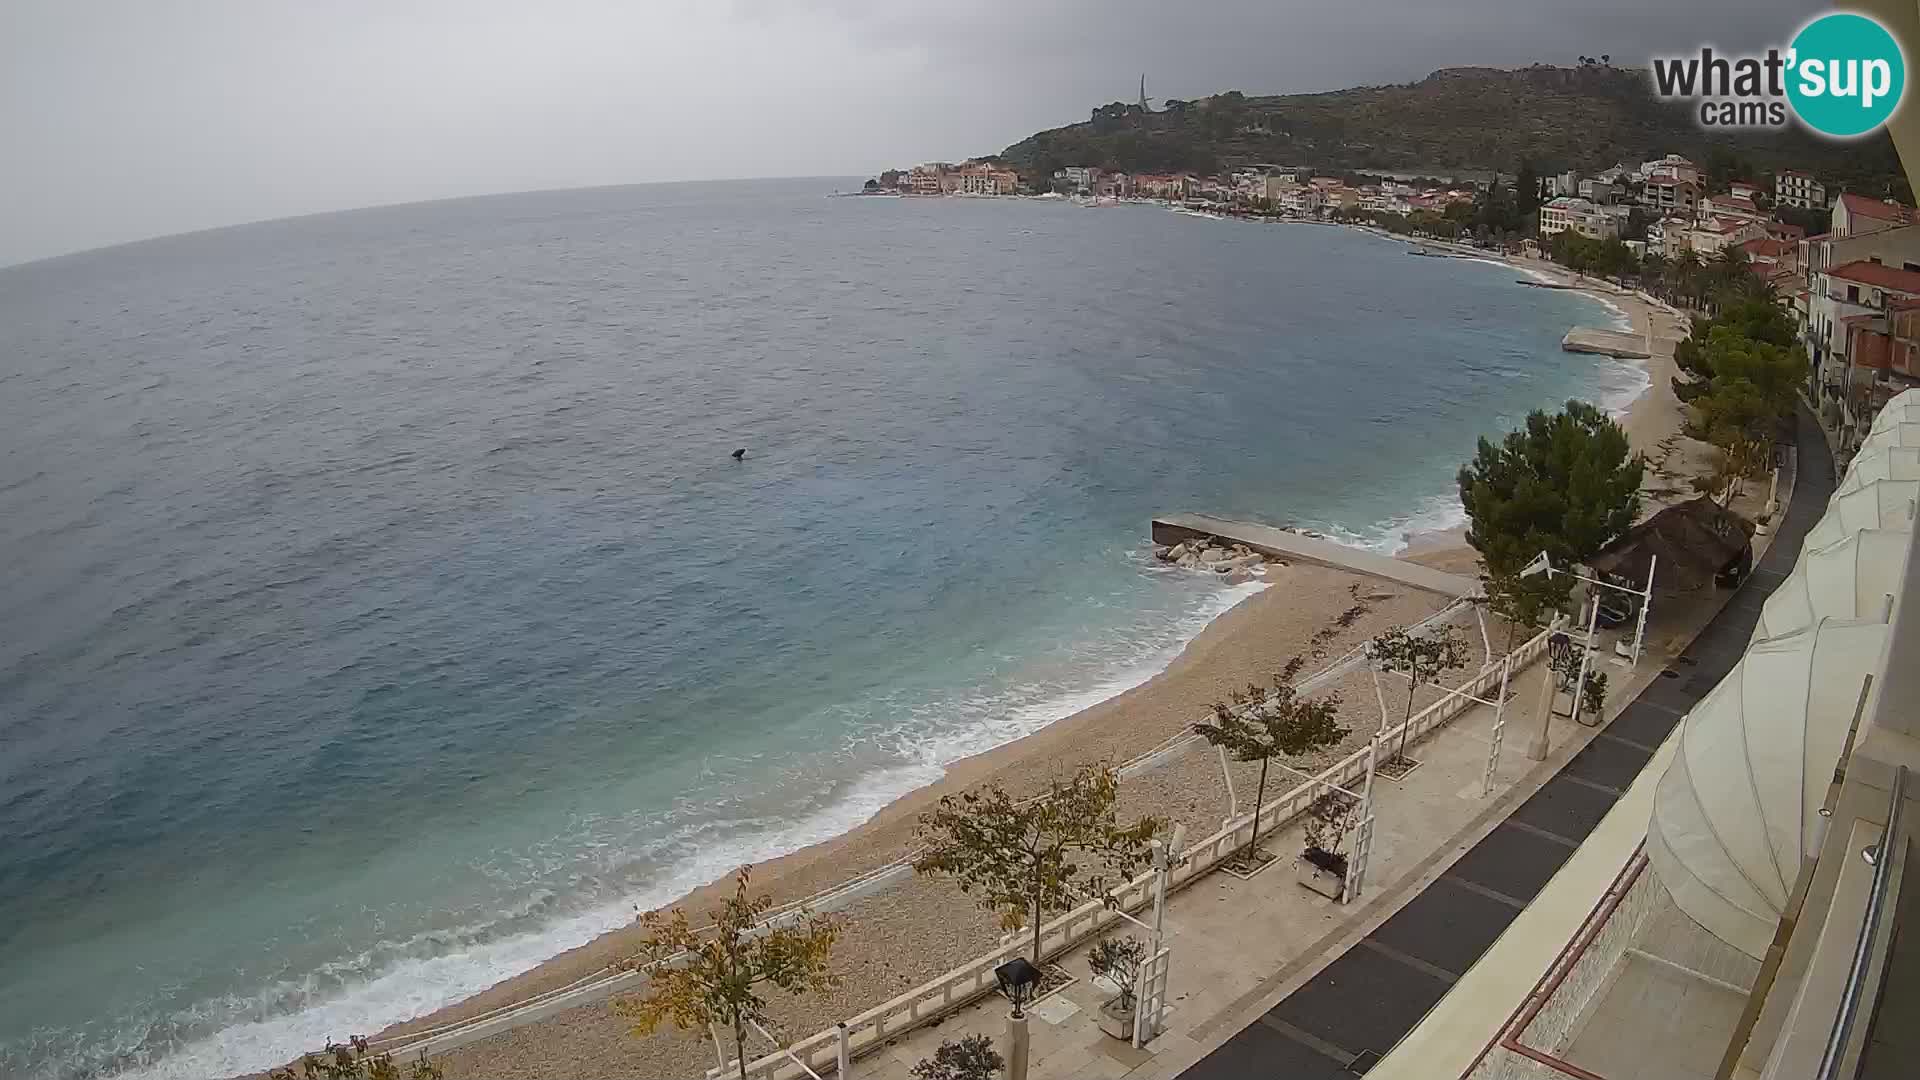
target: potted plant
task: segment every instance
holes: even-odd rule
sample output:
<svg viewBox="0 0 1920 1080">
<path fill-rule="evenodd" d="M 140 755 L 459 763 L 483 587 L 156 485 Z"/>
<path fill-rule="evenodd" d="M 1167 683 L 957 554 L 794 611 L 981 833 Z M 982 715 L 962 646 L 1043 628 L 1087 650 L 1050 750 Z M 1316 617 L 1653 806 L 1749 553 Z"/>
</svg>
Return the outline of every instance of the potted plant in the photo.
<svg viewBox="0 0 1920 1080">
<path fill-rule="evenodd" d="M 1309 806 L 1305 816 L 1305 846 L 1297 866 L 1300 883 L 1307 888 L 1332 900 L 1339 900 L 1344 892 L 1348 862 L 1344 849 L 1357 799 L 1343 791 L 1330 790 Z"/>
<path fill-rule="evenodd" d="M 1116 1039 L 1130 1040 L 1133 1032 L 1137 1003 L 1135 992 L 1136 982 L 1140 969 L 1147 959 L 1147 943 L 1140 938 L 1130 937 L 1102 939 L 1089 950 L 1088 965 L 1094 978 L 1114 988 L 1118 995 L 1101 1005 L 1099 1025 L 1103 1032 Z"/>
<path fill-rule="evenodd" d="M 1608 688 L 1608 675 L 1603 672 L 1589 671 L 1586 675 L 1582 704 L 1583 709 L 1590 713 L 1598 720 L 1603 714 Z"/>
</svg>

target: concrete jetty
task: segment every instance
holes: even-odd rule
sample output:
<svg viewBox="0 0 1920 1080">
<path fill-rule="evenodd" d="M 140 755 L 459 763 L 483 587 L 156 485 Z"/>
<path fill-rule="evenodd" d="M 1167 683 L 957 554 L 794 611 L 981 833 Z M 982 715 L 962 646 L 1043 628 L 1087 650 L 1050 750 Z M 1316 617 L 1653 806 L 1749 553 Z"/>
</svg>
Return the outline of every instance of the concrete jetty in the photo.
<svg viewBox="0 0 1920 1080">
<path fill-rule="evenodd" d="M 1154 518 L 1151 537 L 1156 544 L 1171 545 L 1202 536 L 1215 536 L 1276 558 L 1332 567 L 1455 598 L 1480 595 L 1481 586 L 1478 580 L 1268 525 L 1194 513 L 1183 513 Z"/>
<path fill-rule="evenodd" d="M 1576 326 L 1568 331 L 1563 340 L 1563 349 L 1570 352 L 1600 354 L 1620 359 L 1645 359 L 1651 356 L 1645 339 L 1641 334 L 1601 328 Z"/>
</svg>

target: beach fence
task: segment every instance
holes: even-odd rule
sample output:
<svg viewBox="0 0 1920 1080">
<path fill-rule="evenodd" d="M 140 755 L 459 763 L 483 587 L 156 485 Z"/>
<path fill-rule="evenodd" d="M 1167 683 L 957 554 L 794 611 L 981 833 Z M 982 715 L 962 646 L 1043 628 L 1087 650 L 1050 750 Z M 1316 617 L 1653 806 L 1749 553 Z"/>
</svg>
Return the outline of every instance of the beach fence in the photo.
<svg viewBox="0 0 1920 1080">
<path fill-rule="evenodd" d="M 747 1064 L 748 1080 L 793 1080 L 835 1073 L 843 1060 L 850 1061 L 996 991 L 994 968 L 1025 952 L 1028 942 L 1017 939 L 984 953 L 897 997 Z M 1110 891 L 1108 896 L 1087 902 L 1042 925 L 1041 950 L 1046 957 L 1066 952 L 1123 918 L 1115 909 L 1135 912 L 1152 902 L 1155 872 L 1149 871 Z M 1309 780 L 1300 783 L 1260 809 L 1261 822 L 1272 828 L 1301 815 L 1328 785 L 1346 787 L 1364 781 L 1372 741 Z M 1210 873 L 1248 843 L 1254 818 L 1251 811 L 1232 819 L 1218 831 L 1190 846 L 1169 874 L 1168 892 L 1176 891 Z M 1450 694 L 1402 723 L 1381 731 L 1375 739 L 1398 739 L 1404 730 L 1410 743 L 1420 740 L 1476 704 L 1463 694 Z M 1498 692 L 1505 663 L 1490 660 L 1460 690 L 1477 698 Z M 1544 655 L 1550 631 L 1542 630 L 1513 653 L 1512 670 L 1518 671 Z M 738 1075 L 737 1063 L 708 1071 L 709 1078 Z"/>
<path fill-rule="evenodd" d="M 844 1041 L 847 1054 L 855 1057 L 995 991 L 993 968 L 1023 951 L 1022 942 L 1009 942 L 885 1003 L 749 1064 L 749 1076 L 761 1080 L 795 1080 L 806 1075 L 795 1059 L 823 1075 L 836 1069 Z M 532 1023 L 558 1013 L 643 988 L 649 969 L 608 967 L 551 990 L 464 1019 L 371 1042 L 374 1050 L 402 1056 L 440 1053 Z M 778 925 L 805 910 L 828 911 L 889 887 L 912 875 L 911 856 L 873 869 L 769 913 L 762 925 Z M 1261 807 L 1262 826 L 1280 825 L 1304 812 L 1328 783 L 1347 786 L 1363 778 L 1368 747 L 1363 748 Z M 1228 820 L 1221 830 L 1191 846 L 1170 876 L 1170 893 L 1205 875 L 1245 844 L 1255 815 L 1250 810 Z M 1103 899 L 1073 909 L 1042 927 L 1042 949 L 1049 956 L 1068 950 L 1119 919 Z M 1407 723 L 1382 730 L 1378 738 L 1396 738 L 1405 727 L 1414 742 L 1472 706 L 1469 699 L 1454 693 L 1414 715 Z M 1137 775 L 1160 765 L 1203 742 L 1197 735 L 1182 733 L 1120 765 L 1121 776 Z M 1299 683 L 1309 692 L 1366 659 L 1364 646 L 1358 646 Z M 1152 871 L 1111 891 L 1125 910 L 1136 911 L 1151 900 Z M 1477 697 L 1497 688 L 1502 665 L 1490 658 L 1476 677 L 1458 689 Z M 1548 631 L 1542 631 L 1513 653 L 1513 671 L 1528 665 L 1545 652 Z M 1460 598 L 1409 629 L 1418 630 L 1446 621 L 1473 604 Z"/>
</svg>

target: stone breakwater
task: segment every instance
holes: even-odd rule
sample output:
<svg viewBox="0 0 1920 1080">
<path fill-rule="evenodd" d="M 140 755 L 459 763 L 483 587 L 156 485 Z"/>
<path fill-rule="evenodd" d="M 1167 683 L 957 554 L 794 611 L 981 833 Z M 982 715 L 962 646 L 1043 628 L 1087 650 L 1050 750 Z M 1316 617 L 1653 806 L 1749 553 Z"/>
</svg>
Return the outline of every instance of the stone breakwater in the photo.
<svg viewBox="0 0 1920 1080">
<path fill-rule="evenodd" d="M 1171 546 L 1155 546 L 1154 553 L 1157 560 L 1185 569 L 1221 575 L 1228 584 L 1242 584 L 1265 575 L 1267 562 L 1285 563 L 1252 550 L 1243 544 L 1227 542 L 1216 537 L 1208 537 L 1188 540 Z"/>
</svg>

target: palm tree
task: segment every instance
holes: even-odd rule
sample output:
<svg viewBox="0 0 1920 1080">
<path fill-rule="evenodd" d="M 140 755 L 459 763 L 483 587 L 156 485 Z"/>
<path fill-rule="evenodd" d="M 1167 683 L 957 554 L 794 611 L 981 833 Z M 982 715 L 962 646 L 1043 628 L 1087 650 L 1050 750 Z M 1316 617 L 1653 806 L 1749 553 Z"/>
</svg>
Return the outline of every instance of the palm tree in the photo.
<svg viewBox="0 0 1920 1080">
<path fill-rule="evenodd" d="M 1667 260 L 1657 252 L 1648 251 L 1641 259 L 1640 277 L 1643 287 L 1648 287 L 1656 291 L 1664 292 L 1664 281 L 1667 269 Z"/>
<path fill-rule="evenodd" d="M 1690 249 L 1670 261 L 1669 270 L 1673 284 L 1673 294 L 1692 306 L 1697 306 L 1701 290 L 1702 267 L 1699 257 Z"/>
<path fill-rule="evenodd" d="M 1730 295 L 1737 296 L 1746 293 L 1751 282 L 1755 280 L 1749 269 L 1749 260 L 1746 252 L 1736 246 L 1722 249 L 1706 269 L 1707 285 L 1707 296 L 1713 300 L 1712 307 L 1716 310 L 1723 306 L 1722 301 Z"/>
</svg>

